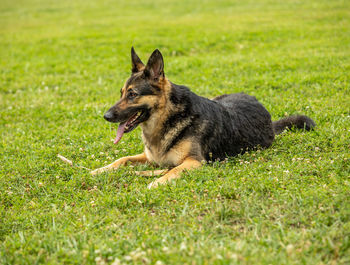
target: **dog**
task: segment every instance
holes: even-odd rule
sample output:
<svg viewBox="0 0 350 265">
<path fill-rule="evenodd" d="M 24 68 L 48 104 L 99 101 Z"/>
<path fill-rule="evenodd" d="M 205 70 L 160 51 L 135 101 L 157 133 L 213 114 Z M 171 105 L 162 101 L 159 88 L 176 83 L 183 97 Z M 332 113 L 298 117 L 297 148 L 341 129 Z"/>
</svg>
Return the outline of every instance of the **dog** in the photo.
<svg viewBox="0 0 350 265">
<path fill-rule="evenodd" d="M 93 175 L 111 170 L 115 170 L 129 162 L 134 163 L 153 163 L 170 168 L 169 170 L 161 170 L 136 172 L 140 175 L 164 175 L 149 184 L 149 188 L 156 187 L 161 184 L 165 184 L 174 179 L 180 178 L 182 171 L 198 168 L 206 161 L 214 161 L 241 154 L 248 150 L 269 147 L 277 134 L 288 128 L 295 128 L 309 130 L 315 127 L 315 122 L 309 117 L 302 115 L 290 116 L 277 121 L 272 121 L 269 113 L 263 105 L 254 97 L 244 93 L 226 94 L 210 99 L 197 95 L 185 86 L 174 84 L 165 77 L 163 56 L 157 48 L 152 54 L 145 66 L 132 46 L 131 51 L 132 72 L 130 77 L 125 83 L 120 92 L 122 98 L 103 115 L 106 120 L 113 123 L 120 123 L 114 143 L 118 144 L 124 133 L 129 133 L 139 125 L 142 130 L 142 138 L 144 145 L 144 152 L 138 155 L 123 157 L 104 167 L 91 171 Z"/>
</svg>

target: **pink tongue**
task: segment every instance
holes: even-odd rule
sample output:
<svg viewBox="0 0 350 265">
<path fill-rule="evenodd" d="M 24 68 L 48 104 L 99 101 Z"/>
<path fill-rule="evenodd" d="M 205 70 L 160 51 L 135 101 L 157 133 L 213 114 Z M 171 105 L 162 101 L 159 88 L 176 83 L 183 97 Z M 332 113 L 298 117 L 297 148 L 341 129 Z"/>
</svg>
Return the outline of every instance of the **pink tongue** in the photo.
<svg viewBox="0 0 350 265">
<path fill-rule="evenodd" d="M 123 135 L 124 134 L 125 126 L 127 122 L 123 122 L 125 123 L 120 123 L 117 131 L 117 135 L 114 141 L 114 144 L 117 144 L 119 142 Z"/>
</svg>

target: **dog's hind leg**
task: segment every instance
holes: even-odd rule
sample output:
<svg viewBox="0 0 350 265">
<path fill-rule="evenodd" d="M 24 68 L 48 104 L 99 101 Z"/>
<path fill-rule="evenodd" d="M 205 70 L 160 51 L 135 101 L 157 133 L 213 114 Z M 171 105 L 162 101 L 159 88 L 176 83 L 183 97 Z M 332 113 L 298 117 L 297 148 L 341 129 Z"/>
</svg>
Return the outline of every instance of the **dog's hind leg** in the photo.
<svg viewBox="0 0 350 265">
<path fill-rule="evenodd" d="M 121 166 L 122 166 L 128 163 L 128 162 L 135 163 L 147 163 L 148 161 L 147 157 L 146 157 L 145 153 L 144 153 L 133 156 L 122 157 L 109 165 L 108 165 L 104 167 L 91 171 L 91 174 L 94 175 L 102 173 L 108 171 L 115 170 Z"/>
<path fill-rule="evenodd" d="M 191 157 L 188 157 L 184 159 L 184 160 L 180 165 L 170 170 L 163 176 L 154 181 L 149 184 L 148 188 L 152 188 L 157 187 L 157 186 L 162 184 L 166 184 L 171 181 L 171 180 L 176 179 L 181 177 L 181 172 L 185 170 L 188 170 L 200 167 L 202 164 L 201 162 Z"/>
</svg>

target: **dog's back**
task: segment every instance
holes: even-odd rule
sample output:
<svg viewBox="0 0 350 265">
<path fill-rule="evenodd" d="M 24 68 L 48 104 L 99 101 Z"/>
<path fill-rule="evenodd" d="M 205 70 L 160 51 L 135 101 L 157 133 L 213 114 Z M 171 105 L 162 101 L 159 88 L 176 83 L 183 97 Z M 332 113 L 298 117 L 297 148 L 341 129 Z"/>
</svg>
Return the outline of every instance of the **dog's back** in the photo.
<svg viewBox="0 0 350 265">
<path fill-rule="evenodd" d="M 269 147 L 274 139 L 274 133 L 270 114 L 262 104 L 253 96 L 248 95 L 244 93 L 238 93 L 234 94 L 230 94 L 215 100 L 221 104 L 230 111 L 231 121 L 235 129 L 240 137 L 240 141 L 244 144 L 240 147 L 244 149 L 256 147 L 256 146 Z"/>
<path fill-rule="evenodd" d="M 277 121 L 271 121 L 271 116 L 264 106 L 254 97 L 243 93 L 239 93 L 235 94 L 230 94 L 220 95 L 212 100 L 221 104 L 230 112 L 235 133 L 236 144 L 243 150 L 254 148 L 258 146 L 265 147 L 269 147 L 273 141 L 275 135 L 279 134 L 284 130 L 293 128 L 309 130 L 313 129 L 316 125 L 312 119 L 304 115 L 295 115 L 283 118 Z M 232 147 L 227 147 L 235 153 L 230 153 L 231 156 L 237 154 L 237 150 L 233 150 Z"/>
<path fill-rule="evenodd" d="M 276 122 L 272 122 L 270 113 L 266 109 L 255 97 L 242 93 L 223 95 L 217 97 L 211 100 L 198 96 L 182 86 L 173 85 L 173 95 L 181 95 L 182 100 L 178 100 L 178 104 L 184 104 L 181 102 L 186 102 L 186 111 L 183 115 L 187 117 L 191 117 L 191 128 L 181 137 L 186 138 L 188 137 L 198 143 L 193 145 L 199 147 L 199 151 L 196 147 L 198 153 L 193 155 L 196 157 L 201 157 L 208 160 L 224 159 L 229 156 L 234 156 L 244 152 L 249 149 L 253 149 L 259 147 L 267 148 L 271 145 L 276 134 L 280 133 L 283 129 L 295 127 L 308 130 L 315 126 L 314 122 L 309 118 L 305 116 L 299 115 L 288 117 Z"/>
<path fill-rule="evenodd" d="M 270 115 L 263 105 L 257 101 L 255 97 L 250 96 L 243 93 L 223 95 L 213 99 L 213 102 L 216 103 L 219 114 L 215 114 L 211 119 L 211 126 L 207 129 L 212 132 L 211 137 L 201 142 L 206 146 L 207 152 L 211 159 L 223 159 L 229 156 L 233 156 L 258 146 L 265 147 L 270 146 L 274 139 L 274 134 Z"/>
</svg>

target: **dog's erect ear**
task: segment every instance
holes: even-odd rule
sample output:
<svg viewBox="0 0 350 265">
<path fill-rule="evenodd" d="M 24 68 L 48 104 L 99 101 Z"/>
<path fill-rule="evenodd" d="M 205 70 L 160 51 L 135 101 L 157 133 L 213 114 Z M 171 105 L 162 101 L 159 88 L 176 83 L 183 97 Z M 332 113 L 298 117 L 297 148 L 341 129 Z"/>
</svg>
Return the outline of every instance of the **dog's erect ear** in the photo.
<svg viewBox="0 0 350 265">
<path fill-rule="evenodd" d="M 143 63 L 138 56 L 135 51 L 133 47 L 131 49 L 131 53 L 132 69 L 132 73 L 136 73 L 140 71 L 144 68 L 144 64 Z"/>
<path fill-rule="evenodd" d="M 164 77 L 164 65 L 163 58 L 161 53 L 157 48 L 152 54 L 149 59 L 147 63 L 146 67 L 144 71 L 145 75 L 155 81 L 158 81 L 159 79 Z"/>
</svg>

